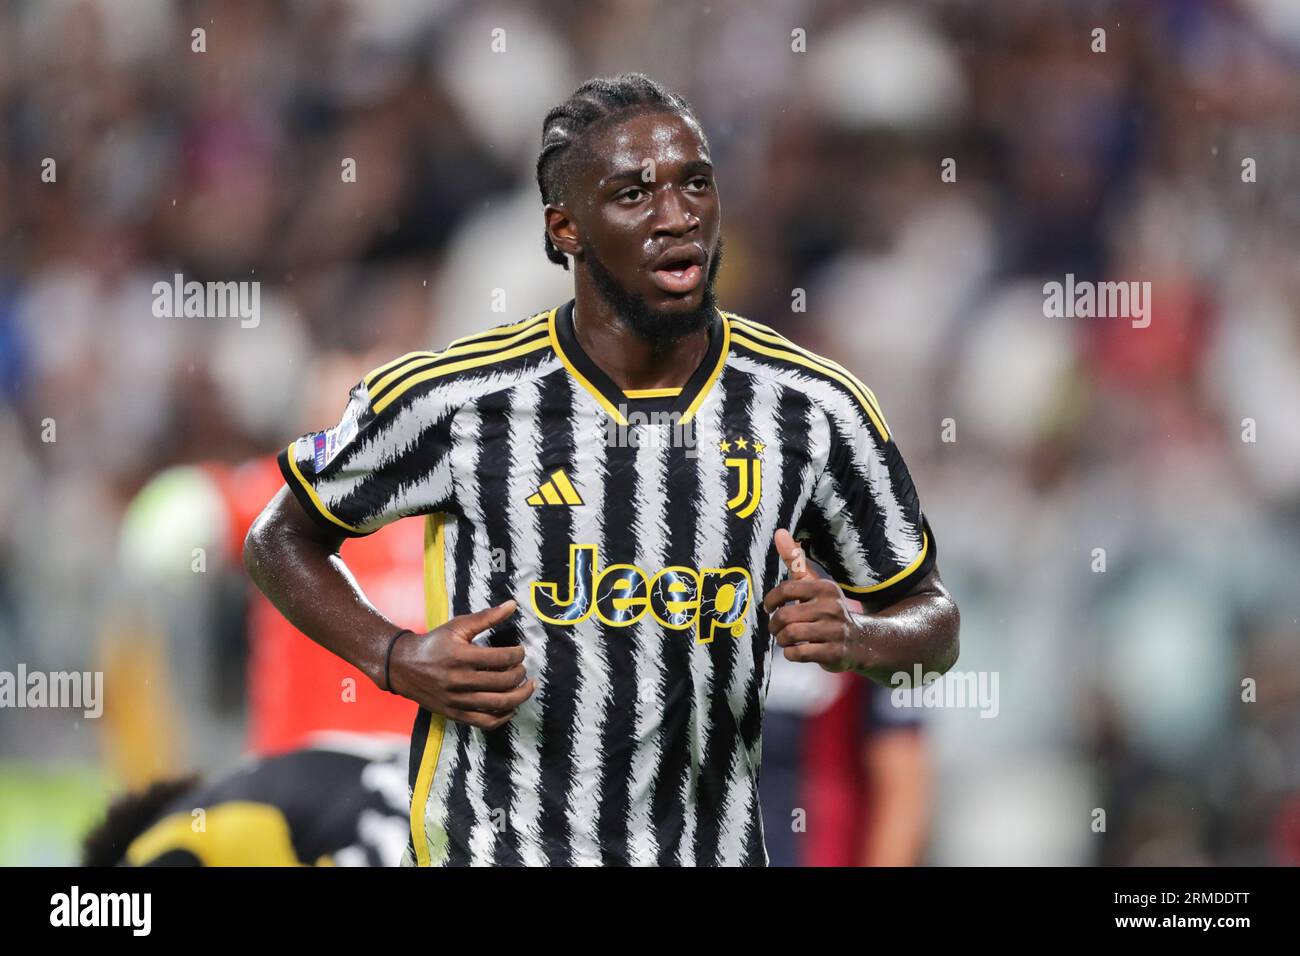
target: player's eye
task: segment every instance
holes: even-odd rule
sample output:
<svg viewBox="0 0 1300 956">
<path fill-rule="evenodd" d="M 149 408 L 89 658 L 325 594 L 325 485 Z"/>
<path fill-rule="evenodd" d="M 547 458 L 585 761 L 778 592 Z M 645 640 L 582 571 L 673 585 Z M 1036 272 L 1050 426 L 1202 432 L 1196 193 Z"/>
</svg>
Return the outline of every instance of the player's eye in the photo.
<svg viewBox="0 0 1300 956">
<path fill-rule="evenodd" d="M 634 193 L 645 193 L 646 191 L 639 187 L 631 187 L 618 195 L 617 199 L 621 200 L 630 199 L 634 201 L 638 198 L 632 195 Z"/>
<path fill-rule="evenodd" d="M 702 191 L 711 188 L 711 182 L 707 176 L 698 176 L 688 182 L 688 185 L 695 185 Z"/>
</svg>

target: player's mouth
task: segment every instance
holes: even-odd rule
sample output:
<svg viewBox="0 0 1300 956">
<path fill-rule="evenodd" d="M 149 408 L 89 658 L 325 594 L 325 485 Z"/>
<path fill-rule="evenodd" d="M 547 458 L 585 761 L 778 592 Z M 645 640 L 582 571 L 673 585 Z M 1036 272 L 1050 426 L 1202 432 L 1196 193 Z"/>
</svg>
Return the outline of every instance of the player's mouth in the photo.
<svg viewBox="0 0 1300 956">
<path fill-rule="evenodd" d="M 685 295 L 695 290 L 703 282 L 704 274 L 705 256 L 702 249 L 695 245 L 670 250 L 658 259 L 652 267 L 650 273 L 652 280 L 658 288 L 665 292 L 676 295 Z"/>
</svg>

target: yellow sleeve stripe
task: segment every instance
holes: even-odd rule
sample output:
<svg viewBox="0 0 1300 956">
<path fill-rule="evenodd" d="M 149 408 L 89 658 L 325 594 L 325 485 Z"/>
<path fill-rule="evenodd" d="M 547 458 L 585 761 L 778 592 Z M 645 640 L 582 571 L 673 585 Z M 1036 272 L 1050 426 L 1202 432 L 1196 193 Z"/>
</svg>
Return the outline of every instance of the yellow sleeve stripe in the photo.
<svg viewBox="0 0 1300 956">
<path fill-rule="evenodd" d="M 419 372 L 404 379 L 390 390 L 384 397 L 371 406 L 375 414 L 380 413 L 407 390 L 420 383 L 472 368 L 493 364 L 546 348 L 551 347 L 551 342 L 547 335 L 524 342 L 507 350 L 460 361 Z"/>
<path fill-rule="evenodd" d="M 527 326 L 537 326 L 545 316 L 545 312 L 514 325 L 485 331 L 462 337 L 451 342 L 443 352 L 428 350 L 411 351 L 379 366 L 367 373 L 363 380 L 369 390 L 377 378 L 386 374 L 400 365 L 405 365 L 422 358 L 435 358 L 448 352 L 461 345 L 493 336 L 500 336 L 524 330 Z"/>
<path fill-rule="evenodd" d="M 389 370 L 399 365 L 420 357 L 429 357 L 437 355 L 434 351 L 423 350 L 409 352 L 377 367 L 366 374 L 363 379 L 368 389 L 375 379 Z"/>
<path fill-rule="evenodd" d="M 527 319 L 512 325 L 486 330 L 461 337 L 449 343 L 448 349 L 456 347 L 467 343 L 481 340 L 486 338 L 507 335 L 540 325 L 547 317 L 549 310 L 535 314 Z"/>
<path fill-rule="evenodd" d="M 333 515 L 324 504 L 313 487 L 306 481 L 297 465 L 294 448 L 295 442 L 289 444 L 286 457 L 292 473 L 322 516 L 340 527 L 356 534 L 365 534 L 361 530 L 350 525 Z"/>
<path fill-rule="evenodd" d="M 741 336 L 739 328 L 732 338 L 738 344 L 764 355 L 796 363 L 807 368 L 821 376 L 833 378 L 846 386 L 857 399 L 881 435 L 884 441 L 888 442 L 891 438 L 883 419 L 852 381 L 837 371 L 815 364 L 807 358 L 797 353 L 784 348 L 773 348 Z"/>
<path fill-rule="evenodd" d="M 757 339 L 768 342 L 798 353 L 824 368 L 838 372 L 851 380 L 869 401 L 877 414 L 883 420 L 883 410 L 871 389 L 849 370 L 837 362 L 804 349 L 769 327 L 745 318 L 737 316 L 733 319 L 746 329 L 747 333 Z"/>
<path fill-rule="evenodd" d="M 854 593 L 869 593 L 887 588 L 894 584 L 907 578 L 921 565 L 927 555 L 929 542 L 928 535 L 923 530 L 923 545 L 918 557 L 905 568 L 885 581 L 866 587 L 860 587 L 839 583 L 841 589 Z"/>
<path fill-rule="evenodd" d="M 751 325 L 753 334 L 770 341 L 782 343 L 788 348 L 806 356 L 815 362 L 829 369 L 835 370 L 844 375 L 856 385 L 869 401 L 883 423 L 885 421 L 882 407 L 873 391 L 847 368 L 837 362 L 804 349 L 768 327 L 748 320 L 741 320 Z"/>
<path fill-rule="evenodd" d="M 449 347 L 440 353 L 416 353 L 414 357 L 388 372 L 370 386 L 370 397 L 372 404 L 388 386 L 412 372 L 449 357 L 502 350 L 535 334 L 537 329 L 533 326 L 505 339 L 474 342 L 459 346 Z"/>
<path fill-rule="evenodd" d="M 836 372 L 848 379 L 856 389 L 855 394 L 864 405 L 869 405 L 874 412 L 873 419 L 877 419 L 884 426 L 883 410 L 871 389 L 842 365 L 824 357 L 807 351 L 768 327 L 734 315 L 733 320 L 749 334 L 755 338 L 800 354 L 825 370 L 827 374 Z M 887 426 L 881 429 L 888 441 L 888 431 Z"/>
</svg>

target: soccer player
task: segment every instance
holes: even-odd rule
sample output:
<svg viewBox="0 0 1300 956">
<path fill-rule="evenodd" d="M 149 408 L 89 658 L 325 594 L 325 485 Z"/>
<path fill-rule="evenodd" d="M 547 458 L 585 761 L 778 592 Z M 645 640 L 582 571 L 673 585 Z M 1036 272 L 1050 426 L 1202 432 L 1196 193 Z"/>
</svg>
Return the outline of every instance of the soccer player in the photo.
<svg viewBox="0 0 1300 956">
<path fill-rule="evenodd" d="M 526 319 L 380 365 L 355 386 L 338 426 L 294 441 L 279 457 L 286 483 L 251 529 L 244 551 L 249 574 L 295 626 L 391 690 L 419 703 L 410 752 L 411 838 L 404 864 L 763 865 L 767 861 L 757 797 L 763 704 L 774 639 L 788 659 L 883 680 L 898 670 L 947 671 L 957 657 L 958 614 L 935 569 L 935 543 L 906 467 L 873 395 L 852 374 L 764 327 L 716 308 L 714 284 L 721 258 L 721 207 L 707 140 L 687 103 L 641 73 L 588 81 L 545 117 L 538 169 L 548 258 L 574 272 L 574 299 Z M 340 542 L 414 515 L 426 516 L 427 632 L 401 631 L 357 589 L 337 553 Z M 791 531 L 835 579 L 813 576 Z M 869 613 L 851 613 L 840 593 L 861 599 Z"/>
<path fill-rule="evenodd" d="M 408 830 L 405 776 L 406 742 L 395 735 L 316 734 L 303 748 L 247 762 L 232 772 L 205 783 L 194 776 L 159 782 L 113 801 L 104 821 L 84 838 L 83 865 L 90 867 L 123 866 L 294 866 L 301 865 L 398 866 Z"/>
<path fill-rule="evenodd" d="M 204 548 L 209 573 L 243 567 L 240 552 L 250 526 L 283 481 L 274 453 L 232 465 L 211 459 L 166 468 L 147 483 L 127 506 L 119 531 L 119 565 L 130 588 L 166 599 L 134 602 L 130 612 L 106 615 L 100 623 L 104 644 L 115 661 L 109 673 L 130 691 L 116 696 L 126 713 L 106 727 L 117 775 L 134 784 L 152 780 L 176 764 L 172 740 L 188 736 L 178 702 L 217 681 L 208 655 L 193 645 L 203 631 L 185 587 L 178 587 L 177 573 L 192 580 L 189 564 L 175 561 L 198 544 Z M 299 633 L 258 591 L 249 594 L 244 623 L 249 652 L 247 664 L 247 750 L 262 756 L 302 748 L 313 735 L 328 731 L 374 734 L 409 734 L 417 708 L 413 701 L 382 691 L 346 661 Z M 344 545 L 349 571 L 398 623 L 416 627 L 424 618 L 421 529 L 417 522 L 398 522 L 377 533 Z M 303 428 L 338 409 L 324 396 L 346 388 L 378 357 L 327 352 L 314 356 L 308 376 L 321 390 L 303 409 Z"/>
<path fill-rule="evenodd" d="M 760 797 L 770 866 L 915 866 L 920 862 L 928 834 L 931 772 L 923 730 L 917 710 L 894 705 L 891 689 L 858 679 L 850 673 L 832 673 L 774 657 L 765 703 Z M 814 561 L 808 562 L 812 572 L 823 579 L 830 575 Z M 846 597 L 846 602 L 856 613 L 864 610 L 860 601 Z"/>
<path fill-rule="evenodd" d="M 770 865 L 780 866 L 916 866 L 921 860 L 928 834 L 931 770 L 919 710 L 895 706 L 889 689 L 845 673 L 835 674 L 775 657 L 765 707 L 760 795 Z"/>
<path fill-rule="evenodd" d="M 245 623 L 248 645 L 248 750 L 261 756 L 301 748 L 312 735 L 324 731 L 367 733 L 408 733 L 417 708 L 411 701 L 379 690 L 347 662 L 297 632 L 258 591 L 250 597 Z M 159 522 L 180 512 L 204 517 L 197 530 L 203 537 L 194 539 L 196 521 L 170 525 L 187 538 L 182 546 L 187 553 L 195 539 L 208 550 L 209 569 L 237 565 L 246 533 L 266 502 L 284 482 L 274 457 L 270 455 L 233 465 L 209 460 L 167 468 L 146 485 L 132 502 L 123 529 L 123 553 L 136 559 L 126 571 L 139 586 L 167 587 L 174 564 L 161 571 L 157 557 L 148 566 L 140 557 L 141 542 L 157 546 L 159 554 L 176 553 L 176 535 L 158 535 Z M 396 523 L 382 532 L 345 545 L 349 569 L 369 594 L 382 595 L 387 613 L 412 626 L 423 619 L 421 554 L 423 541 L 417 522 Z M 112 729 L 121 736 L 117 749 L 158 756 L 158 736 L 166 734 L 184 717 L 167 709 L 170 720 L 126 720 Z M 130 634 L 171 631 L 172 650 L 195 636 L 192 612 L 180 623 L 153 605 L 134 613 Z M 211 667 L 206 655 L 175 652 L 172 666 L 183 671 L 180 661 L 194 661 L 193 669 Z M 179 693 L 188 690 L 195 675 L 183 672 Z"/>
</svg>

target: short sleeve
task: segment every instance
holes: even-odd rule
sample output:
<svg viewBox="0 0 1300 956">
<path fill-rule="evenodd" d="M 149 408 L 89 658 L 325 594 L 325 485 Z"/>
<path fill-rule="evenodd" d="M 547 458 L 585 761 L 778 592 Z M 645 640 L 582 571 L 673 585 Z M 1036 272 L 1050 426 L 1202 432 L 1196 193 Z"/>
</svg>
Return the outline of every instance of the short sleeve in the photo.
<svg viewBox="0 0 1300 956">
<path fill-rule="evenodd" d="M 375 371 L 352 388 L 341 419 L 333 428 L 303 435 L 278 454 L 277 461 L 286 483 L 308 514 L 329 531 L 351 537 L 368 535 L 399 518 L 448 510 L 453 498 L 453 482 L 449 456 L 455 408 L 429 388 L 389 388 L 382 396 L 376 390 Z"/>
<path fill-rule="evenodd" d="M 890 605 L 935 567 L 936 546 L 905 462 L 872 397 L 870 406 L 846 396 L 844 401 L 822 408 L 812 435 L 813 444 L 825 451 L 825 464 L 816 479 L 811 497 L 794 533 L 811 558 L 821 564 L 846 594 L 860 600 L 868 610 Z"/>
<path fill-rule="evenodd" d="M 923 725 L 922 708 L 918 706 L 907 706 L 907 702 L 896 700 L 892 688 L 865 681 L 862 714 L 862 726 L 869 731 L 884 731 L 900 729 L 919 729 Z"/>
</svg>

